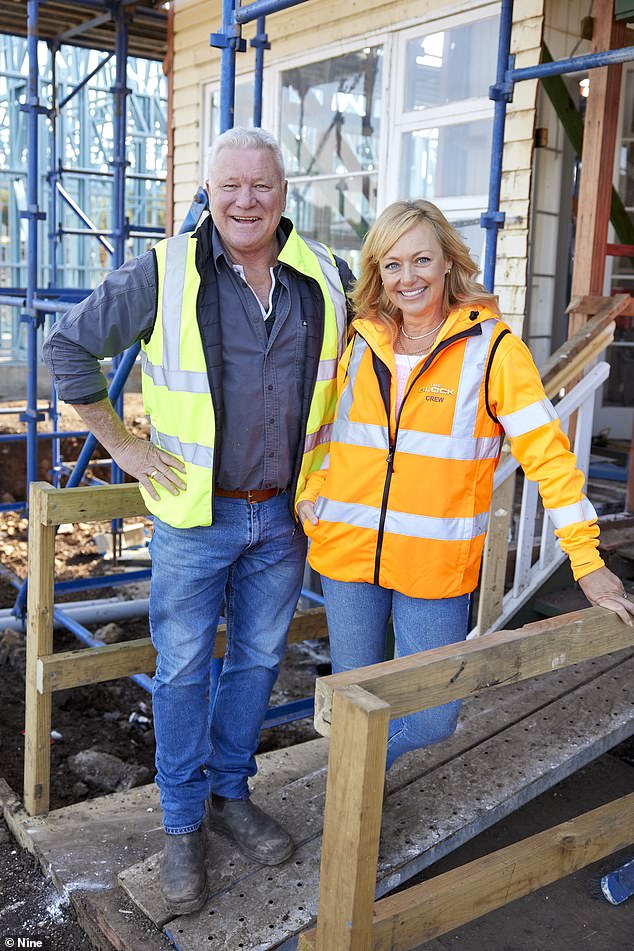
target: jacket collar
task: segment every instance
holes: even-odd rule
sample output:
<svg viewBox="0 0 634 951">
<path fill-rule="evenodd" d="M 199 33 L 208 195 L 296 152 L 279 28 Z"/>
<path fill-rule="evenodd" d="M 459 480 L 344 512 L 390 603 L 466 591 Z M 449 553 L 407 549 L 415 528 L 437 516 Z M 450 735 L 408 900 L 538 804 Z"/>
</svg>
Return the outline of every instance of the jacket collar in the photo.
<svg viewBox="0 0 634 951">
<path fill-rule="evenodd" d="M 449 314 L 439 333 L 436 343 L 437 345 L 457 335 L 473 329 L 487 319 L 500 319 L 484 305 L 468 305 L 464 307 L 454 308 Z M 373 351 L 390 367 L 394 366 L 393 348 L 390 334 L 386 326 L 380 321 L 370 318 L 358 318 L 353 321 L 352 326 L 366 341 Z"/>
</svg>

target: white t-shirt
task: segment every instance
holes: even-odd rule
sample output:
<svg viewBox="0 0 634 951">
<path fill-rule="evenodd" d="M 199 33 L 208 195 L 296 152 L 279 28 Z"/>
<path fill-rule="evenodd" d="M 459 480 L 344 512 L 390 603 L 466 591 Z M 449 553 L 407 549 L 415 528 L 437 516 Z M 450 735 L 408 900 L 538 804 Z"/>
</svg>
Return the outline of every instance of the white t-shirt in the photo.
<svg viewBox="0 0 634 951">
<path fill-rule="evenodd" d="M 413 368 L 421 361 L 422 357 L 416 357 L 403 354 L 394 353 L 396 366 L 397 382 L 396 411 L 398 414 L 404 396 L 407 382 Z"/>
</svg>

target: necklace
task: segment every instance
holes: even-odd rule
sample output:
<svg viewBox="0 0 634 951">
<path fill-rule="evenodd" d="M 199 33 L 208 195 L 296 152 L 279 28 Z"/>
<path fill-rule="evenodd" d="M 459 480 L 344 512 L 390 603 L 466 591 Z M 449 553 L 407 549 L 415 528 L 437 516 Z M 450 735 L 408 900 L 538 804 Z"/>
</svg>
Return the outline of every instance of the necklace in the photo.
<svg viewBox="0 0 634 951">
<path fill-rule="evenodd" d="M 402 339 L 401 345 L 406 355 L 410 356 L 419 355 L 426 353 L 431 349 L 432 345 L 431 343 L 426 344 L 419 349 L 413 350 L 409 350 L 405 345 L 404 341 Z M 403 338 L 402 328 L 401 326 L 401 335 Z"/>
<path fill-rule="evenodd" d="M 400 328 L 401 333 L 406 339 L 411 340 L 418 340 L 428 336 L 438 331 L 444 322 L 444 317 L 438 325 L 430 330 L 419 335 L 411 335 L 406 332 L 404 328 L 404 324 L 402 322 Z"/>
</svg>

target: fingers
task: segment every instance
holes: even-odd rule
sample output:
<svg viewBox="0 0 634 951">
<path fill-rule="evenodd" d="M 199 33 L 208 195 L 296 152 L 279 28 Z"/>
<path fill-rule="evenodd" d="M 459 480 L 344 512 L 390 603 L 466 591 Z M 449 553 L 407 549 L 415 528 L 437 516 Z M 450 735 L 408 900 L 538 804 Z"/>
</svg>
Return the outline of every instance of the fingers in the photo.
<svg viewBox="0 0 634 951">
<path fill-rule="evenodd" d="M 318 525 L 319 520 L 315 513 L 313 502 L 305 501 L 299 503 L 297 507 L 298 516 L 302 525 L 307 521 L 314 526 Z"/>
<path fill-rule="evenodd" d="M 603 607 L 617 614 L 624 623 L 630 626 L 634 626 L 634 605 L 628 600 L 626 596 L 615 596 L 601 597 L 596 602 L 597 606 Z"/>
<path fill-rule="evenodd" d="M 178 470 L 184 472 L 186 471 L 186 467 L 183 461 L 163 450 L 158 450 L 158 454 L 160 461 L 166 464 L 170 467 Z"/>
</svg>

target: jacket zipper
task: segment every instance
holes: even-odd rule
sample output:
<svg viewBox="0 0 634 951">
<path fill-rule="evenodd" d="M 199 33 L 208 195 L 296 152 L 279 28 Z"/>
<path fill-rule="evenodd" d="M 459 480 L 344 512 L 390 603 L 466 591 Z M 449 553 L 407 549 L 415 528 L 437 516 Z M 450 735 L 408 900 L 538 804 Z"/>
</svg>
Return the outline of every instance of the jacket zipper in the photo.
<svg viewBox="0 0 634 951">
<path fill-rule="evenodd" d="M 389 445 L 386 460 L 387 466 L 381 505 L 375 557 L 374 584 L 379 586 L 380 566 L 390 486 L 394 468 L 394 462 L 401 416 L 405 402 L 413 388 L 420 378 L 429 367 L 437 355 L 449 346 L 463 339 L 482 334 L 481 327 L 478 325 L 453 336 L 444 341 L 429 354 L 413 381 L 405 392 L 396 420 L 396 425 L 393 437 L 390 433 L 390 415 L 388 406 L 388 437 Z"/>
</svg>

